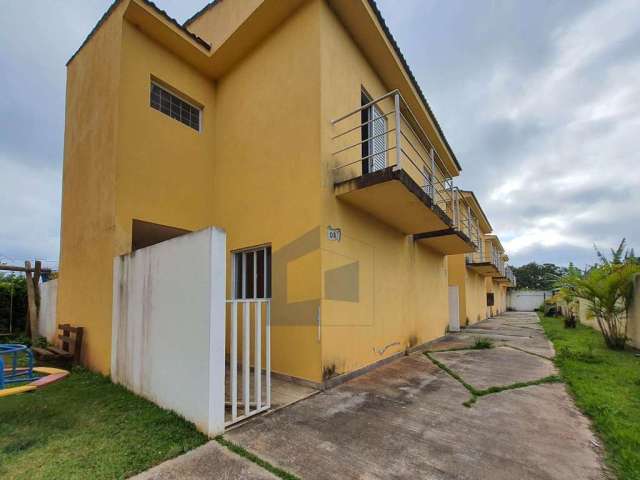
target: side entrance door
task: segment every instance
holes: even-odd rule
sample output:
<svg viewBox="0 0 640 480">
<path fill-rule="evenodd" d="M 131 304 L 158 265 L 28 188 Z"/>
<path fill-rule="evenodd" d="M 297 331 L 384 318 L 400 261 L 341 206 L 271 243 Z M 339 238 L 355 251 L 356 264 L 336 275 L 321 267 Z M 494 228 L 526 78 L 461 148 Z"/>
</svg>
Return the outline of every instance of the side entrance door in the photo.
<svg viewBox="0 0 640 480">
<path fill-rule="evenodd" d="M 449 308 L 449 331 L 454 332 L 460 331 L 459 312 L 459 286 L 449 286 L 448 290 Z"/>
</svg>

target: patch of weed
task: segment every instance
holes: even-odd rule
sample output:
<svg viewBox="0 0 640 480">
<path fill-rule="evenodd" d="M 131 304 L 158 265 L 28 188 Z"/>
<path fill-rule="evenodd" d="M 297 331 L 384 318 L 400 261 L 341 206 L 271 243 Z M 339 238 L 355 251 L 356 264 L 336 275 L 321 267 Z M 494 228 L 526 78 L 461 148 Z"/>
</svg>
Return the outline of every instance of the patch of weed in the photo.
<svg viewBox="0 0 640 480">
<path fill-rule="evenodd" d="M 471 349 L 477 349 L 475 350 L 484 349 L 490 349 L 494 347 L 494 345 L 491 339 L 485 338 L 477 337 L 474 342 L 474 343 L 471 347 Z"/>
</svg>

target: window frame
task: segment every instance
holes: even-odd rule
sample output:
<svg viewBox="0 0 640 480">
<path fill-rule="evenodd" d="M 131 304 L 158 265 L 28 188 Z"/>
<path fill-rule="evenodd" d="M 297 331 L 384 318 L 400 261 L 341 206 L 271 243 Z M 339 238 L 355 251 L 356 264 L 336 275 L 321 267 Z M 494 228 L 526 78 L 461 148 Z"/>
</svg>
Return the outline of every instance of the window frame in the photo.
<svg viewBox="0 0 640 480">
<path fill-rule="evenodd" d="M 273 265 L 271 244 L 264 244 L 260 245 L 244 248 L 231 251 L 232 275 L 231 274 L 232 295 L 232 299 L 237 300 L 270 300 L 273 294 L 272 289 L 272 265 Z M 242 290 L 246 291 L 248 282 L 245 280 L 242 287 L 240 288 L 241 292 L 238 292 L 237 278 L 239 258 L 246 258 L 246 256 L 240 257 L 240 255 L 245 255 L 252 252 L 253 256 L 254 275 L 252 283 L 253 296 L 249 297 Z M 263 265 L 266 267 L 263 271 L 263 296 L 259 298 L 257 285 L 258 271 L 255 260 L 259 251 L 264 251 L 263 258 Z M 242 274 L 246 273 L 244 263 L 243 259 Z"/>
<path fill-rule="evenodd" d="M 495 306 L 495 296 L 494 292 L 486 292 L 487 300 L 487 306 L 490 307 Z"/>
<path fill-rule="evenodd" d="M 156 78 L 152 77 L 150 81 L 149 90 L 149 107 L 154 110 L 162 114 L 199 133 L 203 133 L 203 106 L 195 102 L 163 82 L 157 80 Z M 157 108 L 152 105 L 151 101 L 153 89 L 154 86 L 162 90 L 175 97 L 197 111 L 198 113 L 198 127 L 197 129 L 179 119 L 177 119 Z"/>
</svg>

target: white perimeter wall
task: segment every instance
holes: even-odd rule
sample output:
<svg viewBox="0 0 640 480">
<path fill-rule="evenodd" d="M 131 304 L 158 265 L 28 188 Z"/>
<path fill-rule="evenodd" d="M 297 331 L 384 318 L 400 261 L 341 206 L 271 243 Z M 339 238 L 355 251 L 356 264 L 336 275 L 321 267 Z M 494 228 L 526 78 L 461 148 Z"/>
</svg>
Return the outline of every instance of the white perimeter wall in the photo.
<svg viewBox="0 0 640 480">
<path fill-rule="evenodd" d="M 533 311 L 537 309 L 542 305 L 544 301 L 552 296 L 552 291 L 522 290 L 516 290 L 510 289 L 508 293 L 508 298 L 507 307 L 516 311 Z"/>
<path fill-rule="evenodd" d="M 40 306 L 38 316 L 38 334 L 46 338 L 50 343 L 54 343 L 55 338 L 57 334 L 56 308 L 57 296 L 57 279 L 53 279 L 42 283 L 39 285 L 40 293 Z"/>
<path fill-rule="evenodd" d="M 210 435 L 215 435 L 224 431 L 225 298 L 226 234 L 221 229 L 209 228 L 154 245 L 114 259 L 114 289 L 111 374 L 113 381 L 154 402 L 160 406 L 174 411 L 193 423 L 202 431 Z"/>
</svg>

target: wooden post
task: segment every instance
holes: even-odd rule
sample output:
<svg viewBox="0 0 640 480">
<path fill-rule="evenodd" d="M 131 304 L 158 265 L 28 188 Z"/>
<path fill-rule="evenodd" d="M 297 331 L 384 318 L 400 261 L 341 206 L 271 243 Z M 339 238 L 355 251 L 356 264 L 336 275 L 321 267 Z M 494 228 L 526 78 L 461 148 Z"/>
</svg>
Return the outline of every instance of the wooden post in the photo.
<svg viewBox="0 0 640 480">
<path fill-rule="evenodd" d="M 31 263 L 30 261 L 25 261 L 25 271 L 27 295 L 27 320 L 25 330 L 25 334 L 30 337 L 35 341 L 37 337 L 37 308 L 35 288 L 32 274 Z M 39 269 L 39 262 L 37 262 L 35 267 Z"/>
<path fill-rule="evenodd" d="M 36 313 L 35 317 L 36 321 L 35 339 L 39 336 L 38 327 L 39 323 L 40 301 L 41 301 L 40 294 L 40 282 L 42 271 L 42 266 L 41 261 L 37 260 L 36 259 L 35 263 L 33 279 L 34 290 L 36 307 Z M 33 335 L 33 329 L 32 332 Z"/>
</svg>

